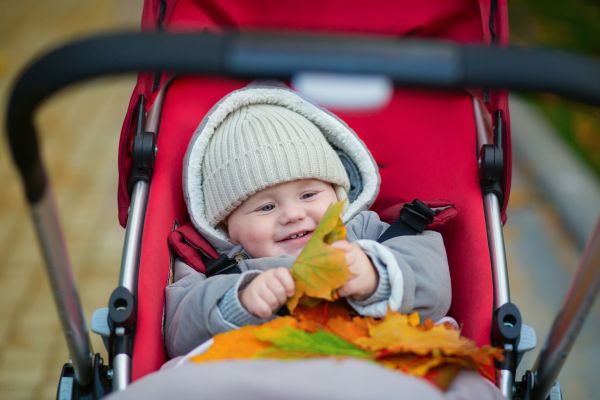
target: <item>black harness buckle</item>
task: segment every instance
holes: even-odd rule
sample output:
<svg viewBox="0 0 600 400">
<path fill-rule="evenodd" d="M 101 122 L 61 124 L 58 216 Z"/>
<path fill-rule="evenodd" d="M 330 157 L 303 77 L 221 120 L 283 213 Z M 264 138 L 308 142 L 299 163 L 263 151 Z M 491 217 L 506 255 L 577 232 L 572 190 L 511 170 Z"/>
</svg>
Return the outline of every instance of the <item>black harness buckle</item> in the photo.
<svg viewBox="0 0 600 400">
<path fill-rule="evenodd" d="M 430 208 L 424 203 L 417 198 L 410 203 L 406 204 L 401 210 L 399 218 L 405 223 L 418 233 L 420 233 L 424 231 L 426 227 L 434 221 L 435 211 Z"/>
<path fill-rule="evenodd" d="M 433 223 L 436 212 L 418 199 L 415 199 L 410 203 L 405 204 L 402 208 L 399 216 L 378 239 L 378 242 L 381 243 L 391 238 L 398 236 L 411 235 L 415 235 L 423 232 L 429 224 Z"/>
<path fill-rule="evenodd" d="M 218 258 L 206 263 L 206 275 L 207 277 L 220 274 L 227 274 L 240 273 L 241 271 L 236 260 L 228 258 L 226 255 L 222 254 Z"/>
</svg>

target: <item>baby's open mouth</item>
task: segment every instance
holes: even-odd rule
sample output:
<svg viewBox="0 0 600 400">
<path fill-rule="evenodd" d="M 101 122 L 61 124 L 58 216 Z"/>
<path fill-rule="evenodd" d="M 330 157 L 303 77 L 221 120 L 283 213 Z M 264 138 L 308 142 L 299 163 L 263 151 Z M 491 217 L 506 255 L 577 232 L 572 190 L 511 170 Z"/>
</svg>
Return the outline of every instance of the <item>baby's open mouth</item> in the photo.
<svg viewBox="0 0 600 400">
<path fill-rule="evenodd" d="M 312 233 L 312 231 L 302 231 L 293 234 L 281 240 L 282 241 L 292 240 L 301 238 Z"/>
</svg>

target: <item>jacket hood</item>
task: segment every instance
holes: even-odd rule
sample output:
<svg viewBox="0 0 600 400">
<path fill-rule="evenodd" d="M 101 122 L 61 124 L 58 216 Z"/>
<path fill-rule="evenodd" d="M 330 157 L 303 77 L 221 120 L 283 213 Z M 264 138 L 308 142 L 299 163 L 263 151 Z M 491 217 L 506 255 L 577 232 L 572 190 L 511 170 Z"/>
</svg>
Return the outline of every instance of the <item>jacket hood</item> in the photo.
<svg viewBox="0 0 600 400">
<path fill-rule="evenodd" d="M 184 159 L 183 172 L 183 194 L 192 223 L 199 232 L 221 253 L 229 252 L 234 246 L 229 240 L 228 234 L 221 229 L 210 226 L 207 222 L 202 179 L 202 165 L 207 146 L 216 129 L 230 113 L 244 106 L 255 104 L 267 104 L 285 107 L 303 116 L 315 124 L 319 128 L 338 154 L 350 178 L 351 187 L 348 197 L 348 202 L 341 217 L 345 223 L 360 212 L 368 208 L 376 198 L 379 189 L 380 177 L 376 163 L 365 145 L 351 128 L 330 112 L 316 106 L 289 89 L 276 87 L 247 87 L 228 94 L 208 112 L 194 133 Z"/>
</svg>

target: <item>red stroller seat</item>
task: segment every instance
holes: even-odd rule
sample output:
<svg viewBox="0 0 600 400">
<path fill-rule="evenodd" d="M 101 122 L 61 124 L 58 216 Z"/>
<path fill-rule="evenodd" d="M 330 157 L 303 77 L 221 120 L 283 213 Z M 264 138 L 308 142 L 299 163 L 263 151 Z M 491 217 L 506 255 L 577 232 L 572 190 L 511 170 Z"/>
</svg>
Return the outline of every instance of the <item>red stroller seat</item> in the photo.
<svg viewBox="0 0 600 400">
<path fill-rule="evenodd" d="M 448 253 L 452 279 L 453 299 L 450 314 L 461 324 L 463 334 L 472 338 L 480 345 L 489 343 L 493 308 L 492 273 L 477 161 L 478 151 L 474 98 L 470 92 L 440 92 L 409 90 L 396 90 L 388 103 L 382 108 L 366 111 L 331 110 L 349 125 L 366 143 L 379 165 L 382 179 L 381 191 L 372 209 L 379 212 L 391 206 L 414 198 L 447 200 L 455 205 L 459 216 L 441 229 Z M 176 223 L 183 223 L 188 219 L 181 188 L 182 160 L 190 138 L 205 113 L 223 96 L 247 83 L 228 79 L 176 77 L 166 89 L 168 75 L 156 76 L 141 73 L 131 101 L 131 106 L 123 126 L 119 160 L 121 178 L 119 190 L 120 221 L 126 223 L 129 200 L 127 181 L 131 169 L 130 148 L 134 128 L 134 106 L 140 94 L 153 102 L 161 86 L 165 86 L 158 137 L 158 152 L 150 190 L 141 249 L 138 283 L 137 319 L 133 353 L 133 380 L 159 368 L 166 361 L 161 330 L 164 302 L 164 287 L 168 284 L 171 258 L 166 239 Z M 303 10 L 296 10 L 297 3 L 273 1 L 260 3 L 195 1 L 163 2 L 151 0 L 144 5 L 143 29 L 193 30 L 206 29 L 275 29 L 444 38 L 462 42 L 490 43 L 493 39 L 489 29 L 489 3 L 463 0 L 443 1 L 408 7 L 397 1 L 350 5 L 345 2 L 303 4 Z M 506 18 L 504 2 L 499 2 L 495 33 L 502 43 L 506 41 Z M 501 108 L 506 112 L 506 96 L 500 92 L 488 95 L 484 114 Z M 510 171 L 505 171 L 505 205 L 508 197 Z"/>
</svg>

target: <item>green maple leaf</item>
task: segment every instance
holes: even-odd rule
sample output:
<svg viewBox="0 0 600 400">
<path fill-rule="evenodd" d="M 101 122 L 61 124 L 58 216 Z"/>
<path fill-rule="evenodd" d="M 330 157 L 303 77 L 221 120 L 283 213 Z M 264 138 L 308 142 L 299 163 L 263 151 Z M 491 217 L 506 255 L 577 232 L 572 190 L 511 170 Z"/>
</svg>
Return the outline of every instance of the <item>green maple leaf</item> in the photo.
<svg viewBox="0 0 600 400">
<path fill-rule="evenodd" d="M 342 357 L 373 358 L 370 354 L 351 343 L 334 334 L 322 330 L 312 333 L 307 332 L 297 328 L 288 326 L 277 329 L 268 328 L 260 329 L 256 332 L 256 337 L 261 341 L 271 343 L 272 347 L 260 353 L 258 357 L 299 358 L 329 356 Z"/>
</svg>

